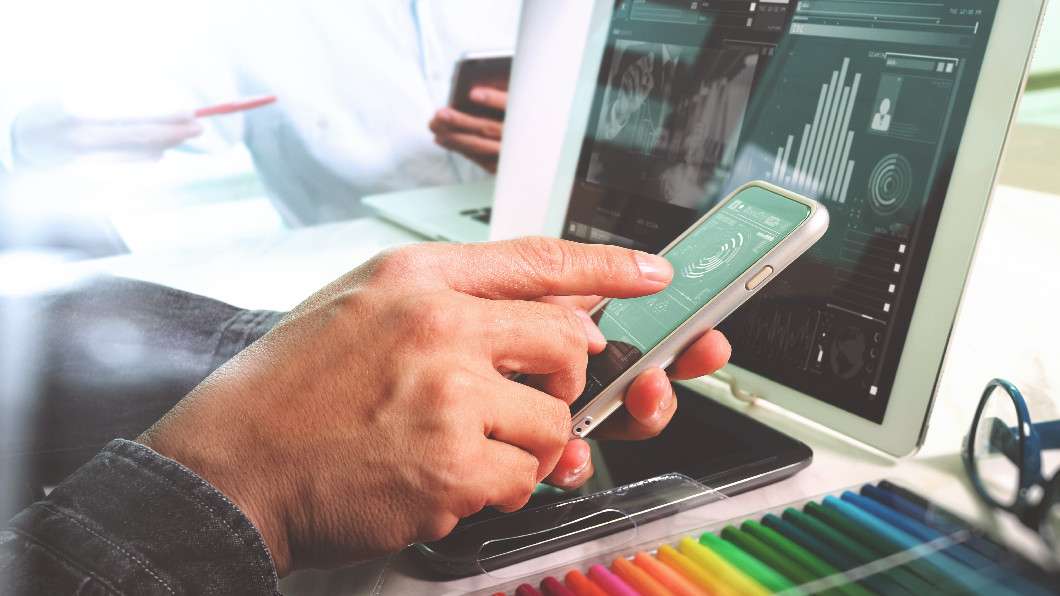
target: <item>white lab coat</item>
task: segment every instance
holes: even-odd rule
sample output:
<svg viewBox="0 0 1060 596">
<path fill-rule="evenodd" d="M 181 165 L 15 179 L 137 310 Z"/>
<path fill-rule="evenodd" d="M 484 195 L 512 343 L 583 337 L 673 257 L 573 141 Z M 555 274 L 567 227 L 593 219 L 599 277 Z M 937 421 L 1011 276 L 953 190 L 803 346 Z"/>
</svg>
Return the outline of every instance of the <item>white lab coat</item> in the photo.
<svg viewBox="0 0 1060 596">
<path fill-rule="evenodd" d="M 78 86 L 32 85 L 15 88 L 48 87 L 53 95 L 96 95 L 107 106 L 122 100 L 146 110 L 186 109 L 258 94 L 275 94 L 279 101 L 264 109 L 204 120 L 208 133 L 188 145 L 210 151 L 225 143 L 246 142 L 276 208 L 289 225 L 306 225 L 367 214 L 360 197 L 401 189 L 474 180 L 487 174 L 466 159 L 436 146 L 427 125 L 434 111 L 447 103 L 453 67 L 463 51 L 512 50 L 517 34 L 520 0 L 232 0 L 221 2 L 195 0 L 167 7 L 114 0 L 88 10 L 77 19 L 88 32 L 79 37 L 75 26 L 41 46 L 54 49 L 52 60 L 28 63 L 26 70 L 42 79 L 81 79 Z M 0 126 L 9 125 L 17 112 L 39 98 L 28 96 L 15 103 L 7 91 L 0 100 Z M 0 162 L 13 164 L 8 135 L 0 134 Z M 48 13 L 43 10 L 29 32 L 47 33 Z M 11 84 L 13 79 L 0 66 L 0 78 Z"/>
<path fill-rule="evenodd" d="M 448 101 L 453 67 L 463 52 L 514 48 L 520 0 L 319 0 L 303 2 L 255 0 L 243 8 L 245 16 L 232 21 L 231 53 L 238 95 L 275 94 L 280 99 L 273 107 L 245 113 L 239 133 L 250 150 L 277 209 L 290 225 L 304 225 L 365 215 L 359 198 L 366 195 L 422 186 L 449 184 L 481 178 L 486 174 L 470 162 L 435 145 L 427 124 L 433 113 Z M 254 26 L 239 28 L 240 21 Z"/>
</svg>

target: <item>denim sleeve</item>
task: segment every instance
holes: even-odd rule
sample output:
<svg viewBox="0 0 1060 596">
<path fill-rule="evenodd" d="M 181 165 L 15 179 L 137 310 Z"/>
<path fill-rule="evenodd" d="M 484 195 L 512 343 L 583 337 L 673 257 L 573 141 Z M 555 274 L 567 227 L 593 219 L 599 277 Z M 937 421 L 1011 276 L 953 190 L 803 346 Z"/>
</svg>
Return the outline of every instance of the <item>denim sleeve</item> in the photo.
<svg viewBox="0 0 1060 596">
<path fill-rule="evenodd" d="M 101 276 L 62 291 L 0 304 L 0 313 L 6 323 L 18 316 L 18 325 L 9 325 L 3 340 L 19 353 L 11 353 L 6 363 L 19 373 L 23 407 L 18 408 L 20 419 L 11 425 L 19 432 L 0 432 L 0 463 L 13 460 L 25 464 L 31 484 L 53 486 L 100 451 L 113 438 L 136 438 L 214 370 L 272 328 L 283 313 L 238 308 L 213 299 L 138 280 Z M 4 416 L 4 404 L 0 404 L 0 416 Z"/>
<path fill-rule="evenodd" d="M 219 491 L 185 467 L 137 443 L 119 439 L 113 441 L 42 500 L 19 513 L 0 534 L 0 593 L 13 595 L 112 594 L 174 595 L 179 594 L 225 595 L 256 594 L 278 594 L 277 575 L 270 554 L 256 527 Z"/>
</svg>

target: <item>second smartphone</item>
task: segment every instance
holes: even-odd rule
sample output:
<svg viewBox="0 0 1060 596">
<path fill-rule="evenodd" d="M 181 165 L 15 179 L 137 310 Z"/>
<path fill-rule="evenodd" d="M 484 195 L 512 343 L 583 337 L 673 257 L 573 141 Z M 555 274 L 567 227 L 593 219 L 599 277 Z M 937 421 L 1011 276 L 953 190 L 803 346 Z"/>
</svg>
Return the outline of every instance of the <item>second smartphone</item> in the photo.
<svg viewBox="0 0 1060 596">
<path fill-rule="evenodd" d="M 823 236 L 829 221 L 827 210 L 815 201 L 761 180 L 743 185 L 720 202 L 658 254 L 670 261 L 675 272 L 671 284 L 657 294 L 631 299 L 609 299 L 601 302 L 590 314 L 608 341 L 603 352 L 589 357 L 585 390 L 571 405 L 571 437 L 585 437 L 619 407 L 630 384 L 643 371 L 651 367 L 667 368 L 678 354 L 728 316 Z"/>
<path fill-rule="evenodd" d="M 512 64 L 512 54 L 508 52 L 470 52 L 462 55 L 454 69 L 450 94 L 450 106 L 459 111 L 475 116 L 499 120 L 503 119 L 504 112 L 472 102 L 469 95 L 473 87 L 481 86 L 507 90 Z"/>
</svg>

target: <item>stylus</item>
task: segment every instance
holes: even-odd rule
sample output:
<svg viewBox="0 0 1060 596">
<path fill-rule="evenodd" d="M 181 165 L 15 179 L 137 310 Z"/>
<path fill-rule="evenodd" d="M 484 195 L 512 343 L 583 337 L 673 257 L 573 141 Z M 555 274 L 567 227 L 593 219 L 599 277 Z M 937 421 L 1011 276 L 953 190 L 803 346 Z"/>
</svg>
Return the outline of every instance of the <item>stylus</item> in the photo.
<svg viewBox="0 0 1060 596">
<path fill-rule="evenodd" d="M 275 102 L 277 98 L 273 95 L 266 95 L 203 107 L 195 110 L 193 113 L 196 118 L 202 118 L 234 113 L 254 109 L 268 105 Z"/>
</svg>

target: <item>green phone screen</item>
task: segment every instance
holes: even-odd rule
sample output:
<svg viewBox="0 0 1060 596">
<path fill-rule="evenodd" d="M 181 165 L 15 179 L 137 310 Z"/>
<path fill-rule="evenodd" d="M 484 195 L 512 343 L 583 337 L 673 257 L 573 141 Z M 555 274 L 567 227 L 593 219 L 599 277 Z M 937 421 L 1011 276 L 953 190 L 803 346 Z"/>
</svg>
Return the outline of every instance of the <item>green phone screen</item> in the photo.
<svg viewBox="0 0 1060 596">
<path fill-rule="evenodd" d="M 809 206 L 756 186 L 740 191 L 663 255 L 674 267 L 673 283 L 659 293 L 637 298 L 612 300 L 594 316 L 608 343 L 604 351 L 590 358 L 585 392 L 570 406 L 573 414 L 594 396 L 683 323 L 791 233 L 810 213 Z"/>
</svg>

